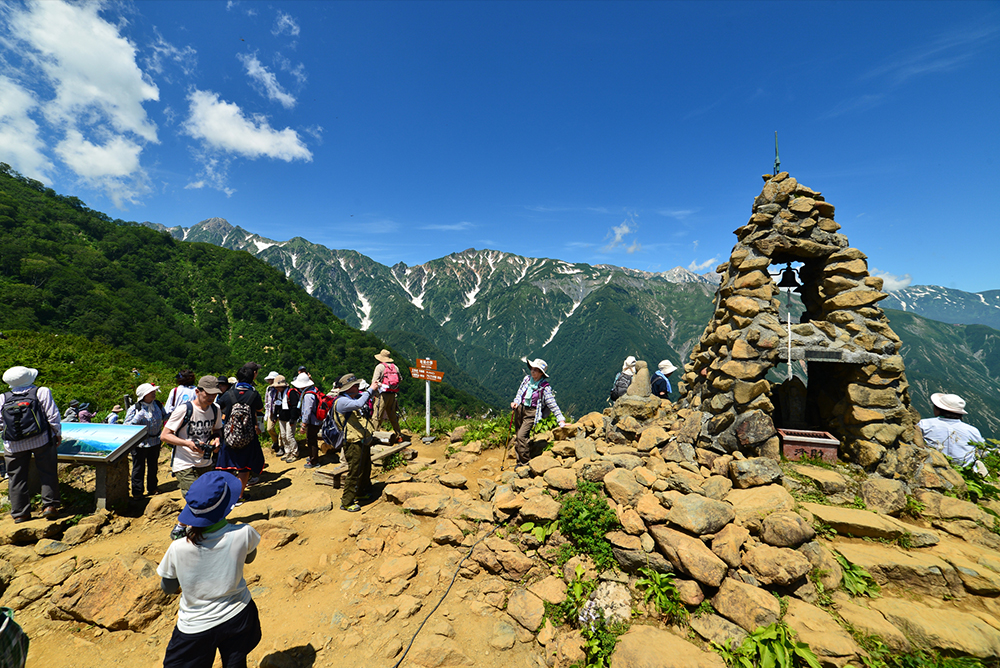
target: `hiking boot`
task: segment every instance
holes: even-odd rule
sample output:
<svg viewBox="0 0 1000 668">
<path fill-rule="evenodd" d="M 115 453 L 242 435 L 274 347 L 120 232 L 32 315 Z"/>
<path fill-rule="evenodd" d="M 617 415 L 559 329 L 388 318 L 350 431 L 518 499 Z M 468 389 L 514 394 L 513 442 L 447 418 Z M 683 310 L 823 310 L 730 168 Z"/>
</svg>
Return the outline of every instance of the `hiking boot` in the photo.
<svg viewBox="0 0 1000 668">
<path fill-rule="evenodd" d="M 288 463 L 295 463 L 299 457 L 291 455 L 288 455 L 282 459 L 283 462 Z"/>
<path fill-rule="evenodd" d="M 341 510 L 349 512 L 357 512 L 361 510 L 360 506 L 356 501 L 348 506 L 341 506 Z"/>
<path fill-rule="evenodd" d="M 248 483 L 250 485 L 255 485 L 259 483 L 260 481 L 260 476 L 256 476 L 249 478 Z"/>
<path fill-rule="evenodd" d="M 59 514 L 56 506 L 48 506 L 43 509 L 42 513 L 42 517 L 49 520 L 53 520 L 57 518 Z"/>
<path fill-rule="evenodd" d="M 171 540 L 177 540 L 186 537 L 186 527 L 179 523 L 171 530 L 170 535 Z"/>
<path fill-rule="evenodd" d="M 22 523 L 31 520 L 31 513 L 19 516 L 13 518 L 14 523 Z"/>
</svg>

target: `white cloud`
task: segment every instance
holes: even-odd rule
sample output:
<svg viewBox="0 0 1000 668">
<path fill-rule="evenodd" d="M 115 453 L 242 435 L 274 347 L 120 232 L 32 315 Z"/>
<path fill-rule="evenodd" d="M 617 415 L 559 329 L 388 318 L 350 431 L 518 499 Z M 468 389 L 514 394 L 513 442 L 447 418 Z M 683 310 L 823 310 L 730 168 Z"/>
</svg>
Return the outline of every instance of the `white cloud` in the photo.
<svg viewBox="0 0 1000 668">
<path fill-rule="evenodd" d="M 301 62 L 294 66 L 291 61 L 280 53 L 275 53 L 274 60 L 280 69 L 289 73 L 295 78 L 298 85 L 301 86 L 305 84 L 307 80 L 304 63 Z"/>
<path fill-rule="evenodd" d="M 632 244 L 625 249 L 628 254 L 633 254 L 642 248 L 641 244 L 635 239 Z"/>
<path fill-rule="evenodd" d="M 667 217 L 671 217 L 679 220 L 683 220 L 692 214 L 697 212 L 697 209 L 684 209 L 682 210 L 661 210 L 657 211 L 658 214 Z"/>
<path fill-rule="evenodd" d="M 238 54 L 237 56 L 243 64 L 250 79 L 256 90 L 269 99 L 278 102 L 287 109 L 293 108 L 296 103 L 296 98 L 283 89 L 277 80 L 276 75 L 260 62 L 254 54 Z"/>
<path fill-rule="evenodd" d="M 912 277 L 909 273 L 899 276 L 872 268 L 869 274 L 876 277 L 882 278 L 884 282 L 883 286 L 883 290 L 887 292 L 893 292 L 908 287 L 912 281 Z"/>
<path fill-rule="evenodd" d="M 238 105 L 220 100 L 217 94 L 209 91 L 195 90 L 188 95 L 189 107 L 189 117 L 184 125 L 185 132 L 211 149 L 237 154 L 249 158 L 269 157 L 286 161 L 300 160 L 311 161 L 312 155 L 297 133 L 290 128 L 276 130 L 270 127 L 266 117 L 257 114 L 250 118 L 245 115 Z"/>
<path fill-rule="evenodd" d="M 196 151 L 194 158 L 203 166 L 198 180 L 187 184 L 184 189 L 200 189 L 208 187 L 224 192 L 229 197 L 237 191 L 227 186 L 229 162 L 229 158 L 223 158 L 205 153 Z"/>
<path fill-rule="evenodd" d="M 637 227 L 631 217 L 617 226 L 611 228 L 611 229 L 606 237 L 611 239 L 607 245 L 601 250 L 609 251 L 622 244 L 624 240 L 625 235 L 635 232 Z M 634 252 L 632 249 L 627 252 Z M 636 245 L 633 242 L 633 247 Z"/>
<path fill-rule="evenodd" d="M 50 181 L 49 172 L 53 169 L 53 165 L 43 151 L 44 145 L 38 134 L 39 128 L 37 124 L 28 114 L 38 106 L 33 94 L 5 76 L 0 75 L 0 156 L 23 174 L 46 182 Z"/>
<path fill-rule="evenodd" d="M 276 36 L 282 34 L 286 34 L 293 37 L 299 35 L 300 28 L 297 22 L 291 15 L 278 11 L 276 20 L 271 32 Z"/>
<path fill-rule="evenodd" d="M 56 145 L 55 152 L 83 181 L 92 187 L 104 190 L 119 209 L 129 202 L 137 203 L 140 197 L 150 191 L 145 173 L 141 168 L 139 157 L 143 147 L 122 135 L 110 135 L 103 144 L 96 144 L 85 138 L 78 130 L 67 130 L 65 138 Z"/>
<path fill-rule="evenodd" d="M 152 54 L 144 60 L 146 69 L 159 75 L 163 75 L 167 62 L 173 62 L 178 66 L 186 77 L 192 76 L 197 65 L 197 52 L 192 46 L 178 47 L 166 41 L 155 27 L 156 42 L 151 45 Z"/>
<path fill-rule="evenodd" d="M 454 224 L 437 224 L 427 225 L 420 228 L 424 230 L 447 231 L 458 231 L 467 230 L 476 226 L 472 223 L 467 221 L 462 221 Z"/>
<path fill-rule="evenodd" d="M 98 4 L 72 4 L 54 1 L 32 3 L 27 11 L 17 11 L 12 14 L 12 32 L 34 49 L 28 56 L 38 64 L 54 85 L 57 97 L 43 107 L 47 116 L 53 123 L 73 125 L 81 116 L 95 123 L 107 122 L 119 133 L 132 132 L 148 142 L 157 142 L 156 126 L 146 115 L 142 102 L 159 99 L 159 89 L 145 77 L 137 65 L 135 47 L 118 33 L 117 29 L 98 16 Z"/>
<path fill-rule="evenodd" d="M 718 263 L 718 255 L 712 258 L 700 263 L 693 261 L 688 265 L 687 270 L 697 273 L 705 272 L 705 271 Z"/>
</svg>

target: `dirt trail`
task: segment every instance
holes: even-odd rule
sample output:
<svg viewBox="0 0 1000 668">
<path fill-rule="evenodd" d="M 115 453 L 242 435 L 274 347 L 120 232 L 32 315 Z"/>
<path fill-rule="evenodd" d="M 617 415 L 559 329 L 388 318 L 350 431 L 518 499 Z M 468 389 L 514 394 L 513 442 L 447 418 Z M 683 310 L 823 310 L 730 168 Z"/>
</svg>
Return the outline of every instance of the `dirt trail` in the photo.
<svg viewBox="0 0 1000 668">
<path fill-rule="evenodd" d="M 440 600 L 467 549 L 434 545 L 431 540 L 437 520 L 404 514 L 399 507 L 380 499 L 368 504 L 358 514 L 340 511 L 340 490 L 314 483 L 312 471 L 303 469 L 304 460 L 286 465 L 268 452 L 268 466 L 251 500 L 233 510 L 229 520 L 267 526 L 269 506 L 280 501 L 322 498 L 315 494 L 329 495 L 333 510 L 272 520 L 298 534 L 286 545 L 277 548 L 274 540 L 263 541 L 256 560 L 245 567 L 245 575 L 260 612 L 264 639 L 250 657 L 250 666 L 287 666 L 392 667 L 422 621 Z M 17 619 L 32 639 L 28 668 L 83 668 L 111 666 L 151 667 L 160 665 L 176 619 L 177 597 L 173 597 L 161 616 L 141 632 L 109 631 L 77 622 L 57 621 L 46 618 L 46 596 L 17 613 Z M 457 578 L 450 593 L 421 632 L 418 644 L 449 636 L 477 666 L 539 666 L 540 654 L 523 629 L 512 649 L 498 650 L 489 643 L 497 633 L 498 611 L 475 601 L 488 578 Z M 100 563 L 118 556 L 137 554 L 158 563 L 170 542 L 169 534 L 175 515 L 151 522 L 141 514 L 145 503 L 132 509 L 128 527 L 115 535 L 100 535 L 57 556 L 18 566 L 18 572 L 70 556 Z M 420 566 L 403 591 L 377 580 L 378 565 L 395 555 L 415 554 Z M 501 452 L 493 451 L 464 467 L 449 461 L 448 469 L 466 475 L 473 490 L 479 477 L 493 478 L 499 471 Z M 385 539 L 384 557 L 378 560 L 357 548 L 360 538 L 377 536 Z M 419 456 L 444 461 L 445 440 L 426 445 L 415 439 Z M 161 491 L 179 502 L 181 497 L 163 459 L 161 467 Z M 392 593 L 415 597 L 420 609 L 404 618 L 416 604 L 394 613 Z M 394 473 L 375 468 L 378 489 Z"/>
</svg>

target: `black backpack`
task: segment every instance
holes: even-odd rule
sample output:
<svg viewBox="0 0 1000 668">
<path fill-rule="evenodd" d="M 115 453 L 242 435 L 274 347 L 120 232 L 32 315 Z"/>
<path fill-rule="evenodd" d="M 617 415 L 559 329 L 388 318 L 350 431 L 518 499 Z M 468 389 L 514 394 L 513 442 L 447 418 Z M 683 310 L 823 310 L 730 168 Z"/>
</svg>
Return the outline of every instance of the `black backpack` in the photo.
<svg viewBox="0 0 1000 668">
<path fill-rule="evenodd" d="M 619 372 L 615 379 L 614 383 L 609 395 L 609 401 L 613 402 L 615 401 L 626 393 L 631 383 L 632 376 L 621 372 Z"/>
<path fill-rule="evenodd" d="M 320 434 L 324 441 L 331 446 L 331 450 L 338 453 L 342 448 L 346 439 L 345 428 L 340 425 L 336 417 L 337 413 L 335 407 L 331 407 L 327 412 L 320 428 Z"/>
<path fill-rule="evenodd" d="M 3 439 L 9 441 L 17 441 L 36 436 L 48 431 L 50 427 L 48 420 L 37 398 L 38 388 L 33 386 L 25 393 L 15 393 L 11 391 L 4 394 L 4 404 L 2 408 L 2 425 Z"/>
</svg>

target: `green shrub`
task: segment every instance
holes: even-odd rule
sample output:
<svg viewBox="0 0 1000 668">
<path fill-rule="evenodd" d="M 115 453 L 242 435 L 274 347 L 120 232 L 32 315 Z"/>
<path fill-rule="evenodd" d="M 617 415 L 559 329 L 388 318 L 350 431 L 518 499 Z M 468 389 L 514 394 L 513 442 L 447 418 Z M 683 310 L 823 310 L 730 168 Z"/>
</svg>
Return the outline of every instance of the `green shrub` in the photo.
<svg viewBox="0 0 1000 668">
<path fill-rule="evenodd" d="M 857 597 L 862 596 L 873 598 L 880 594 L 880 590 L 879 586 L 868 572 L 860 566 L 850 563 L 840 552 L 834 551 L 833 555 L 842 568 L 843 574 L 842 586 L 853 596 Z"/>
<path fill-rule="evenodd" d="M 730 668 L 798 668 L 804 666 L 811 668 L 821 668 L 818 659 L 807 644 L 796 640 L 793 631 L 783 622 L 777 622 L 765 627 L 759 628 L 744 639 L 743 643 L 736 647 L 731 646 L 731 639 L 727 639 L 723 646 L 713 642 L 713 647 Z"/>
<path fill-rule="evenodd" d="M 644 590 L 643 602 L 647 603 L 652 600 L 661 614 L 668 623 L 681 622 L 687 618 L 687 611 L 680 600 L 679 593 L 674 583 L 674 576 L 669 573 L 661 573 L 651 568 L 642 567 L 638 571 L 644 576 L 635 582 L 637 589 Z"/>
<path fill-rule="evenodd" d="M 577 554 L 585 554 L 591 557 L 599 570 L 604 570 L 615 567 L 616 563 L 611 547 L 605 535 L 619 526 L 616 513 L 609 507 L 601 485 L 584 480 L 579 480 L 576 492 L 563 495 L 560 500 L 561 505 L 558 517 L 560 533 L 571 542 Z"/>
</svg>

